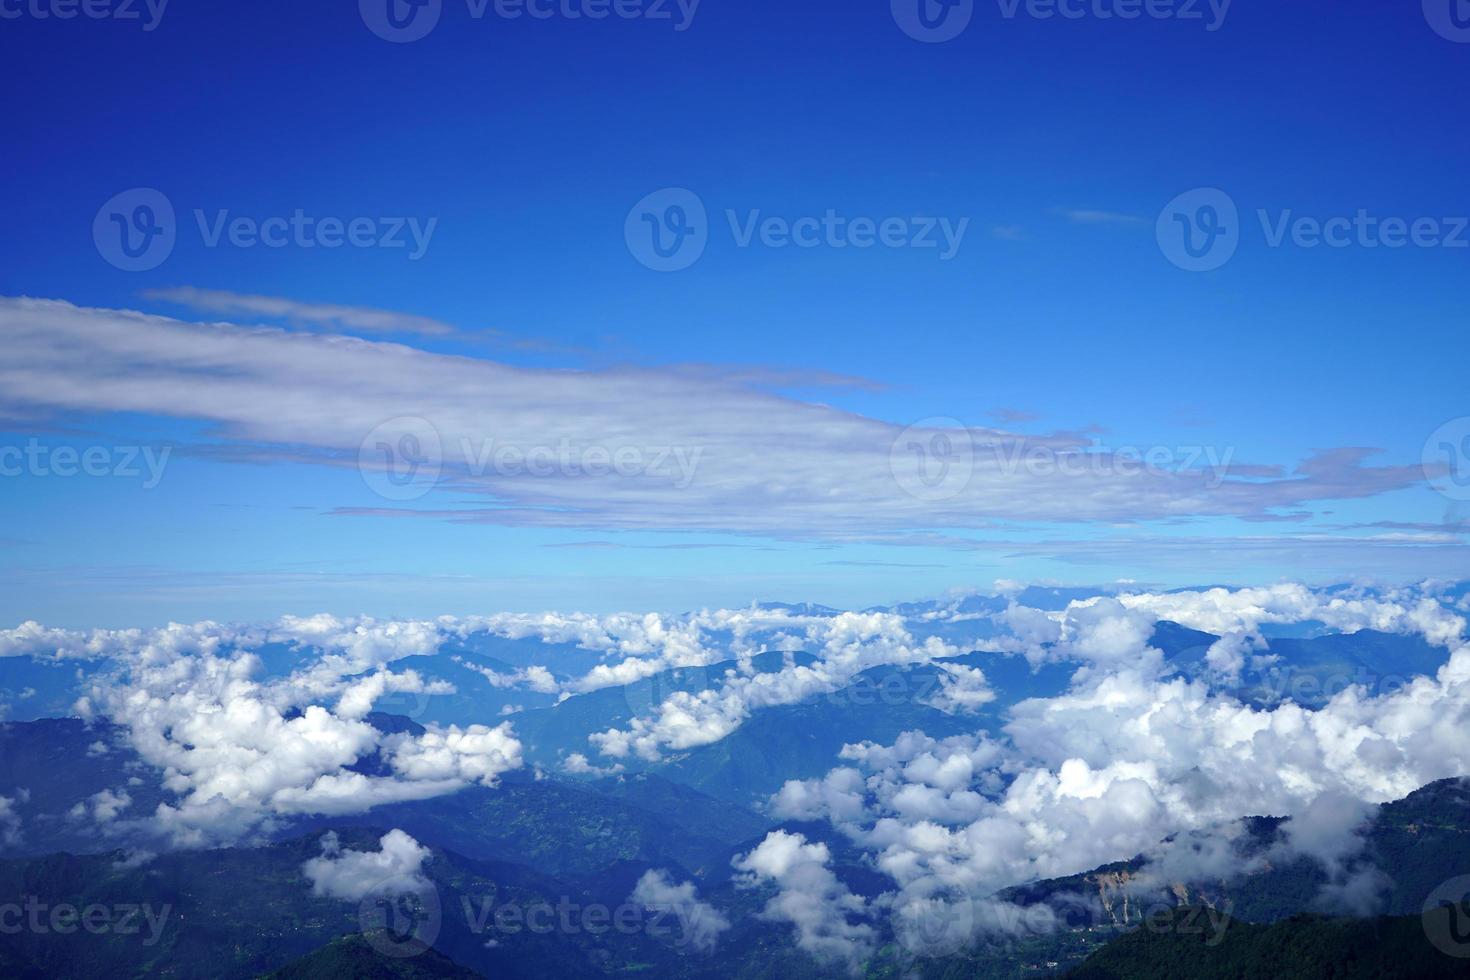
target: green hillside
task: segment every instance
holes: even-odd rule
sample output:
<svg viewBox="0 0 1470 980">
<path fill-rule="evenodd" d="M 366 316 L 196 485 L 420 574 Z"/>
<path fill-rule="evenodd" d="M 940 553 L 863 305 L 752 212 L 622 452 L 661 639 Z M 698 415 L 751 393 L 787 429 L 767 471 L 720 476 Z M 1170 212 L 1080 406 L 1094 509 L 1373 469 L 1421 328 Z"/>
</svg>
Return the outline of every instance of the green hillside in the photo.
<svg viewBox="0 0 1470 980">
<path fill-rule="evenodd" d="M 1422 980 L 1470 976 L 1470 961 L 1445 955 L 1428 941 L 1421 916 L 1384 917 L 1364 920 L 1299 916 L 1264 926 L 1241 922 L 1196 908 L 1182 908 L 1112 942 L 1066 976 L 1071 980 L 1224 980 Z"/>
<path fill-rule="evenodd" d="M 265 980 L 478 980 L 482 975 L 460 966 L 431 947 L 413 958 L 396 958 L 383 955 L 374 948 L 368 938 L 358 933 L 342 937 L 278 970 L 266 975 Z"/>
</svg>

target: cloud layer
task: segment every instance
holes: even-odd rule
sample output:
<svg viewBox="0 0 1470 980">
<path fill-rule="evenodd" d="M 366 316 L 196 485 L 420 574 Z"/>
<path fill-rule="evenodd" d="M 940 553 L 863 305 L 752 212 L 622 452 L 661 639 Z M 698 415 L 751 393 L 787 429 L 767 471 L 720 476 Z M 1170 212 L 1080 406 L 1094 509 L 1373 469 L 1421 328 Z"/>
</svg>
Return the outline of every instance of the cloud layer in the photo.
<svg viewBox="0 0 1470 980">
<path fill-rule="evenodd" d="M 106 789 L 79 803 L 72 817 L 105 828 L 146 829 L 168 847 L 264 840 L 298 814 L 354 814 L 388 802 L 432 797 L 496 779 L 523 764 L 525 750 L 511 722 L 445 725 L 388 734 L 368 722 L 374 704 L 397 691 L 442 696 L 449 686 L 398 661 L 432 656 L 475 669 L 477 641 L 486 637 L 597 654 L 577 670 L 463 672 L 487 691 L 508 686 L 572 697 L 628 683 L 629 724 L 592 735 L 587 753 L 569 754 L 562 766 L 571 776 L 611 775 L 734 736 L 754 715 L 839 691 L 870 667 L 924 668 L 940 678 L 927 700 L 956 719 L 977 717 L 972 731 L 943 738 L 912 730 L 887 744 L 862 740 L 845 746 L 825 776 L 788 781 L 768 804 L 775 818 L 827 822 L 891 882 L 891 891 L 865 899 L 842 884 L 828 844 L 788 830 L 774 833 L 734 860 L 741 883 L 770 890 L 762 911 L 815 956 L 855 968 L 891 935 L 913 956 L 946 953 L 983 934 L 1045 930 L 1055 922 L 996 898 L 1007 887 L 1145 854 L 1151 860 L 1137 887 L 1251 871 L 1251 861 L 1312 858 L 1328 872 L 1324 908 L 1369 911 L 1383 883 L 1358 864 L 1359 829 L 1374 807 L 1440 778 L 1470 774 L 1470 656 L 1465 589 L 1431 582 L 1411 588 L 1273 586 L 1094 595 L 1019 589 L 862 612 L 775 605 L 685 614 L 505 614 L 420 621 L 291 617 L 251 627 L 203 623 L 152 630 L 70 632 L 28 623 L 0 634 L 3 655 L 92 662 L 78 713 L 111 720 L 172 796 L 148 814 L 125 786 Z M 1271 645 L 1280 631 L 1327 635 L 1372 630 L 1408 638 L 1444 653 L 1439 669 L 1389 685 L 1358 678 L 1312 704 L 1248 698 L 1246 680 L 1278 666 Z M 716 943 L 725 920 L 686 884 L 656 874 L 640 882 L 633 899 L 687 913 L 697 949 Z M 412 863 L 418 845 L 385 838 L 378 858 L 327 849 L 311 876 L 344 893 L 378 862 Z M 1294 817 L 1274 851 L 1245 860 L 1231 847 L 1229 825 L 1247 812 Z M 1156 646 L 1161 622 L 1208 633 L 1184 668 Z M 1058 679 L 1048 692 L 1024 696 L 990 678 L 1015 676 L 1017 665 Z M 706 683 L 655 695 L 635 682 L 677 667 Z M 25 798 L 0 799 L 0 838 L 21 839 Z M 1188 845 L 1159 847 L 1171 834 Z"/>
<path fill-rule="evenodd" d="M 660 528 L 806 537 L 896 534 L 916 528 L 985 529 L 999 520 L 1015 522 L 1128 522 L 1206 516 L 1269 517 L 1321 500 L 1364 497 L 1424 482 L 1418 466 L 1366 466 L 1370 450 L 1336 449 L 1308 457 L 1292 472 L 1235 461 L 1228 447 L 1156 456 L 1099 449 L 1087 432 L 1026 436 L 995 429 L 896 424 L 777 395 L 736 375 L 679 369 L 552 370 L 527 368 L 345 336 L 178 320 L 126 311 L 81 308 L 61 301 L 2 299 L 0 320 L 7 356 L 0 372 L 0 408 L 14 414 L 139 413 L 197 421 L 209 425 L 235 457 L 384 469 L 415 461 L 456 493 L 457 504 L 347 508 L 343 512 L 430 516 L 454 521 L 603 529 Z M 350 308 L 323 308 L 312 315 L 352 319 Z M 258 297 L 227 302 L 226 309 L 260 308 Z"/>
<path fill-rule="evenodd" d="M 1009 629 L 988 645 L 1039 664 L 1060 661 L 1078 665 L 1067 691 L 1015 704 L 1001 733 L 936 739 L 911 731 L 889 746 L 863 742 L 842 750 L 847 763 L 819 779 L 788 782 L 772 802 L 776 815 L 794 819 L 826 819 L 860 846 L 896 884 L 895 915 L 933 916 L 936 900 L 977 929 L 998 917 L 994 895 L 1010 885 L 1077 872 L 1153 850 L 1170 833 L 1216 829 L 1249 812 L 1298 816 L 1275 858 L 1309 855 L 1323 864 L 1334 884 L 1324 903 L 1357 912 L 1370 909 L 1378 882 L 1358 876 L 1349 858 L 1360 843 L 1354 835 L 1373 804 L 1396 799 L 1433 780 L 1470 773 L 1470 753 L 1462 735 L 1470 726 L 1470 654 L 1463 615 L 1428 595 L 1410 591 L 1383 595 L 1321 593 L 1295 585 L 1269 588 L 1127 595 L 1076 601 L 1057 612 L 1012 605 L 998 617 Z M 1214 686 L 1209 673 L 1195 680 L 1176 675 L 1148 642 L 1160 618 L 1234 637 L 1254 636 L 1264 624 L 1321 624 L 1346 633 L 1368 628 L 1419 636 L 1446 649 L 1447 660 L 1438 673 L 1376 697 L 1350 685 L 1316 711 L 1288 702 L 1272 708 L 1255 707 Z M 1139 886 L 1185 880 L 1190 871 L 1217 878 L 1250 869 L 1226 849 L 1157 854 L 1158 866 Z M 1214 667 L 1235 666 L 1234 658 L 1215 657 Z"/>
</svg>

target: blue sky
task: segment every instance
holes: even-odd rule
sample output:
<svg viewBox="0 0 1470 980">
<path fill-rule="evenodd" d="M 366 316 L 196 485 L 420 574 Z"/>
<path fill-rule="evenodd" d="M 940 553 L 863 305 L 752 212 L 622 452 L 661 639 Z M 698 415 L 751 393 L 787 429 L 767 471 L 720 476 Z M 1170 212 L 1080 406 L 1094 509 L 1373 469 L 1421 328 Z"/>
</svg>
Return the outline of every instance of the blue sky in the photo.
<svg viewBox="0 0 1470 980">
<path fill-rule="evenodd" d="M 0 397 L 0 446 L 173 447 L 162 478 L 64 477 L 29 466 L 0 479 L 0 618 L 106 625 L 322 611 L 420 615 L 513 608 L 685 608 L 780 596 L 856 605 L 1010 579 L 1165 583 L 1464 575 L 1467 504 L 1412 477 L 1434 432 L 1470 435 L 1464 391 L 1464 284 L 1470 248 L 1270 245 L 1259 216 L 1425 220 L 1444 238 L 1470 213 L 1463 173 L 1470 123 L 1463 95 L 1470 45 L 1439 33 L 1419 5 L 1232 3 L 1222 18 L 1105 18 L 1118 4 L 1092 1 L 1071 19 L 978 1 L 967 29 L 943 44 L 906 36 L 887 3 L 702 2 L 667 19 L 477 18 L 453 0 L 426 38 L 401 45 L 374 36 L 352 4 L 167 5 L 157 22 L 36 16 L 54 5 L 11 2 L 0 25 L 7 145 L 0 293 L 205 322 L 277 325 L 306 345 L 313 368 L 296 377 L 262 349 L 253 398 L 216 411 L 211 379 L 155 354 L 91 346 L 86 311 L 42 335 L 24 306 L 0 317 L 15 356 Z M 484 491 L 443 485 L 409 502 L 384 502 L 357 471 L 351 426 L 419 412 L 463 361 L 508 365 L 515 383 L 469 397 L 522 433 L 605 430 L 650 447 L 669 431 L 666 399 L 683 399 L 681 439 L 706 451 L 695 493 L 611 493 L 612 504 L 579 504 L 596 482 L 515 480 L 491 489 L 501 513 L 486 521 Z M 1095 450 L 1154 446 L 1230 453 L 1238 493 L 1091 478 L 916 501 L 897 479 L 885 497 L 866 453 L 914 423 L 924 443 L 955 421 L 1009 442 L 1083 432 Z M 407 248 L 208 246 L 194 213 L 259 221 L 300 212 L 312 218 L 433 221 L 421 258 Z M 941 219 L 965 230 L 951 259 L 928 247 L 740 247 L 730 219 L 823 217 Z M 630 208 L 661 188 L 687 188 L 707 211 L 705 251 L 688 269 L 661 273 L 642 266 L 623 237 Z M 1187 272 L 1169 261 L 1155 225 L 1169 201 L 1196 188 L 1220 188 L 1239 210 L 1238 251 L 1214 272 Z M 113 267 L 94 243 L 93 222 L 111 197 L 156 188 L 176 211 L 174 248 L 155 269 Z M 331 333 L 432 351 L 432 366 L 408 369 L 389 351 L 333 376 Z M 325 419 L 311 385 L 380 396 L 382 418 Z M 327 324 L 321 308 L 226 301 L 222 294 L 396 312 L 397 320 Z M 1315 452 L 1350 446 L 1384 451 L 1314 478 L 1295 470 Z M 118 375 L 150 381 L 144 393 L 103 390 Z"/>
</svg>

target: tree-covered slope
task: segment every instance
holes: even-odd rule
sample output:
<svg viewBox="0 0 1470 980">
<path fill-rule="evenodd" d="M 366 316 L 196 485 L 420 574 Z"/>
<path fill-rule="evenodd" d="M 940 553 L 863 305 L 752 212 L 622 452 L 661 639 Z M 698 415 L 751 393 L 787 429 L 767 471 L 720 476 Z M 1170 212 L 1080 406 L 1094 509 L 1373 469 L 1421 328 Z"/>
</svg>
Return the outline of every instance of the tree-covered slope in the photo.
<svg viewBox="0 0 1470 980">
<path fill-rule="evenodd" d="M 362 934 L 352 934 L 339 938 L 280 969 L 267 974 L 265 980 L 477 980 L 483 975 L 460 966 L 431 947 L 413 958 L 386 957 Z"/>
<path fill-rule="evenodd" d="M 1198 907 L 1185 907 L 1151 921 L 1149 925 L 1122 936 L 1091 956 L 1082 966 L 1066 974 L 1069 980 L 1248 980 L 1428 980 L 1470 976 L 1470 960 L 1449 956 L 1429 942 L 1421 916 L 1350 919 L 1298 916 L 1267 925 L 1239 922 Z"/>
</svg>

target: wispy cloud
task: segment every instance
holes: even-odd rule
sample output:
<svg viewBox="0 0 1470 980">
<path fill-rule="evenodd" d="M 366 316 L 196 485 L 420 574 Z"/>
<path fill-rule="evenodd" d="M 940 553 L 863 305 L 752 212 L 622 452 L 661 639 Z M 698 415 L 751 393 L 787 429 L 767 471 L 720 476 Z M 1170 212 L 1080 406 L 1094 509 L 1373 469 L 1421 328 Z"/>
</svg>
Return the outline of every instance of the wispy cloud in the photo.
<svg viewBox="0 0 1470 980">
<path fill-rule="evenodd" d="M 1425 483 L 1420 466 L 1368 466 L 1370 450 L 1351 448 L 1312 453 L 1292 471 L 1235 461 L 1230 447 L 1215 447 L 1191 465 L 1161 467 L 1101 446 L 1091 430 L 1023 436 L 997 428 L 911 427 L 772 392 L 749 376 L 670 369 L 552 370 L 442 354 L 354 337 L 217 323 L 200 324 L 126 311 L 79 308 L 67 302 L 0 299 L 0 336 L 8 355 L 0 365 L 0 409 L 63 416 L 104 413 L 155 415 L 210 423 L 224 452 L 280 462 L 371 468 L 381 447 L 396 447 L 412 434 L 440 476 L 439 488 L 414 506 L 346 507 L 337 514 L 389 514 L 460 522 L 610 530 L 638 529 L 740 533 L 811 540 L 929 529 L 975 529 L 1010 522 L 1123 523 L 1207 516 L 1251 517 L 1298 510 L 1315 501 L 1364 497 Z"/>
<path fill-rule="evenodd" d="M 748 548 L 752 546 L 733 543 L 712 543 L 686 542 L 663 544 L 637 544 L 600 540 L 596 541 L 563 542 L 545 544 L 541 547 L 553 549 L 596 550 L 652 550 L 689 551 L 740 548 Z"/>
<path fill-rule="evenodd" d="M 998 408 L 988 413 L 991 417 L 1004 424 L 1022 424 L 1037 421 L 1041 416 L 1028 411 L 1011 408 Z"/>
<path fill-rule="evenodd" d="M 858 560 L 835 560 L 823 562 L 824 566 L 857 567 L 892 568 L 925 569 L 936 569 L 950 567 L 946 565 L 927 563 L 912 563 Z"/>
<path fill-rule="evenodd" d="M 358 332 L 378 334 L 406 334 L 445 338 L 460 332 L 454 326 L 426 317 L 368 307 L 299 301 L 291 299 L 182 286 L 144 290 L 141 295 L 145 298 L 175 305 L 202 312 L 231 316 L 264 317 L 336 332 Z"/>
<path fill-rule="evenodd" d="M 889 391 L 889 385 L 873 379 L 831 371 L 763 365 L 717 365 L 692 363 L 665 366 L 662 370 L 674 373 L 681 373 L 695 379 L 702 378 L 755 387 L 775 389 L 813 388 L 847 388 L 874 393 Z"/>
<path fill-rule="evenodd" d="M 1075 224 L 1094 225 L 1131 225 L 1144 223 L 1146 219 L 1136 215 L 1100 209 L 1070 208 L 1057 208 L 1056 212 Z"/>
<path fill-rule="evenodd" d="M 1412 522 L 1387 520 L 1371 522 L 1331 525 L 1333 530 L 1369 530 L 1373 529 L 1406 532 L 1420 532 L 1427 535 L 1442 537 L 1453 540 L 1457 536 L 1470 536 L 1470 518 L 1440 522 Z"/>
</svg>

